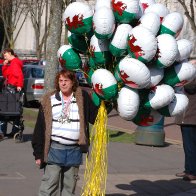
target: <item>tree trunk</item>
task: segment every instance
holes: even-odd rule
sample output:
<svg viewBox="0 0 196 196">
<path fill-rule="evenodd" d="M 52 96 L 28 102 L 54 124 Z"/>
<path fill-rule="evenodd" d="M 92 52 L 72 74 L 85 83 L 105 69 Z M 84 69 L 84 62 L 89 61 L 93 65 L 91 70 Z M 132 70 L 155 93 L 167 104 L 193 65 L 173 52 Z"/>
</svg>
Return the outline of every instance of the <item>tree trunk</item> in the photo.
<svg viewBox="0 0 196 196">
<path fill-rule="evenodd" d="M 47 92 L 52 89 L 54 88 L 54 84 L 55 76 L 58 71 L 59 62 L 58 64 L 57 52 L 60 46 L 61 39 L 62 23 L 63 2 L 63 1 L 64 0 L 52 0 L 51 3 L 50 17 L 51 23 L 49 29 L 49 35 L 47 41 L 47 50 L 46 59 L 45 76 L 44 81 L 45 79 L 45 91 Z"/>
</svg>

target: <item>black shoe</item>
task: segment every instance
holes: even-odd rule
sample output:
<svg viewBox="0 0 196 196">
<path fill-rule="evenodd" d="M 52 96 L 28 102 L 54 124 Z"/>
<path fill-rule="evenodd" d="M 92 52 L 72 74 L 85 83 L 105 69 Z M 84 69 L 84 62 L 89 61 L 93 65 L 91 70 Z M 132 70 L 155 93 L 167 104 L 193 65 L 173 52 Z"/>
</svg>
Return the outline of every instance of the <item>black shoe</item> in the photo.
<svg viewBox="0 0 196 196">
<path fill-rule="evenodd" d="M 196 176 L 188 174 L 182 178 L 184 179 L 182 180 L 187 181 L 191 181 L 196 180 Z"/>
<path fill-rule="evenodd" d="M 0 141 L 4 139 L 4 134 L 2 133 L 0 133 Z"/>
<path fill-rule="evenodd" d="M 12 132 L 8 134 L 6 134 L 6 137 L 11 138 L 15 137 L 13 136 L 18 132 Z"/>
</svg>

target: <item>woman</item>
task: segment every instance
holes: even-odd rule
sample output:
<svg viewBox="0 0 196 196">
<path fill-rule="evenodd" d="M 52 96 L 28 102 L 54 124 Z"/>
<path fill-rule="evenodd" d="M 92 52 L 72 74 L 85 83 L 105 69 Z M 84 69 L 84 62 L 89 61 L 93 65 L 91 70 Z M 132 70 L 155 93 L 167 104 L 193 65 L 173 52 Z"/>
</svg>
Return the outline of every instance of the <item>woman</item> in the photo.
<svg viewBox="0 0 196 196">
<path fill-rule="evenodd" d="M 87 92 L 78 87 L 77 79 L 74 72 L 66 70 L 62 70 L 56 75 L 55 84 L 56 90 L 45 94 L 41 102 L 41 107 L 40 107 L 33 135 L 32 144 L 36 164 L 41 168 L 45 167 L 45 171 L 42 180 L 39 192 L 39 196 L 44 195 L 73 195 L 77 180 L 79 167 L 82 163 L 82 153 L 88 151 L 89 139 L 89 130 L 88 123 L 93 124 L 97 115 L 98 108 L 94 105 Z"/>
</svg>

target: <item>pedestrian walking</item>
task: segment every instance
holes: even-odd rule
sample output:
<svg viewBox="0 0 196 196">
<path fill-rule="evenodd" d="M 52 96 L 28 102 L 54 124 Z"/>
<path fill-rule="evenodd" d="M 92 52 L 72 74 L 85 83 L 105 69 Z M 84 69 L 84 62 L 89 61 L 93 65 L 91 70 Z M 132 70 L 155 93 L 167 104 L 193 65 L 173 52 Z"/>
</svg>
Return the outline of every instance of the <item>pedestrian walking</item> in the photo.
<svg viewBox="0 0 196 196">
<path fill-rule="evenodd" d="M 181 116 L 176 117 L 176 122 L 179 126 L 180 125 L 182 136 L 183 145 L 185 157 L 184 171 L 180 173 L 177 173 L 176 176 L 181 177 L 184 179 L 182 180 L 189 181 L 196 180 L 196 77 L 194 81 L 193 81 L 189 84 L 184 86 L 184 91 L 187 96 L 188 96 L 189 100 L 189 104 L 188 108 L 185 113 Z M 196 68 L 196 60 L 190 62 L 195 65 Z"/>
<path fill-rule="evenodd" d="M 22 91 L 24 80 L 23 71 L 22 73 L 23 64 L 21 60 L 19 59 L 11 48 L 10 48 L 3 50 L 3 55 L 4 59 L 2 69 L 2 74 L 4 78 L 4 86 L 2 90 L 2 91 L 6 91 L 10 93 L 14 93 Z M 19 127 L 20 120 L 19 119 L 15 119 L 17 120 L 14 120 L 12 130 L 8 135 L 7 132 L 7 122 L 3 121 L 0 121 L 0 139 L 3 139 L 4 136 L 11 137 L 12 137 L 19 131 L 18 127 Z"/>
</svg>

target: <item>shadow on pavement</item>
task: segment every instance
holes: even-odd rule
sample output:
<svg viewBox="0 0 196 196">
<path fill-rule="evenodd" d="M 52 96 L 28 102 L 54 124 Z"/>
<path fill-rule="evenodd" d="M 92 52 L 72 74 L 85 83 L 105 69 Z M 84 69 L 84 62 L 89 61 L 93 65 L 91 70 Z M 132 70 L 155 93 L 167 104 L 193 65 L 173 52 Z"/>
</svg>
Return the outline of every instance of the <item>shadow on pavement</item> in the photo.
<svg viewBox="0 0 196 196">
<path fill-rule="evenodd" d="M 130 194 L 127 195 L 142 196 L 158 196 L 156 195 L 163 196 L 170 196 L 175 194 L 184 192 L 196 188 L 196 184 L 184 181 L 181 179 L 173 179 L 171 180 L 159 180 L 155 181 L 145 180 L 136 180 L 129 183 L 131 184 L 120 184 L 116 185 L 117 188 L 123 190 L 130 191 Z M 128 194 L 125 194 L 114 193 L 112 194 L 106 194 L 106 196 L 124 196 Z"/>
</svg>

